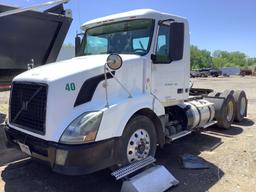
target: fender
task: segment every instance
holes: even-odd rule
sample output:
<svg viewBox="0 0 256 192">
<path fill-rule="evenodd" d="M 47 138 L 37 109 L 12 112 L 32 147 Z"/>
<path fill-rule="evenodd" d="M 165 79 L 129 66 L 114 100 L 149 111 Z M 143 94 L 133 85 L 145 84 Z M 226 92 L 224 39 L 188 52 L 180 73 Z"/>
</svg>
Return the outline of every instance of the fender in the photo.
<svg viewBox="0 0 256 192">
<path fill-rule="evenodd" d="M 164 109 L 157 99 L 156 101 L 152 95 L 147 95 L 143 94 L 145 95 L 140 95 L 136 97 L 130 98 L 126 100 L 123 100 L 121 103 L 113 105 L 106 109 L 103 116 L 100 127 L 97 134 L 96 141 L 98 141 L 115 137 L 119 137 L 121 136 L 126 125 L 129 120 L 135 113 L 141 109 L 147 108 L 150 109 L 155 112 L 157 116 L 161 116 L 165 113 Z"/>
</svg>

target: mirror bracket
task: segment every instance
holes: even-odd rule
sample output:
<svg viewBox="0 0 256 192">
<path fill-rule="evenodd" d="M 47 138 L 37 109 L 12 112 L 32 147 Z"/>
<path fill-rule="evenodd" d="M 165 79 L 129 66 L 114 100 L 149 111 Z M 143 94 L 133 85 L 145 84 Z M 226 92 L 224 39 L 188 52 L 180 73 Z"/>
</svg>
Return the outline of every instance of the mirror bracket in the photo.
<svg viewBox="0 0 256 192">
<path fill-rule="evenodd" d="M 151 54 L 151 59 L 153 63 L 156 63 L 156 58 L 158 57 L 154 54 Z"/>
<path fill-rule="evenodd" d="M 109 107 L 108 92 L 108 85 L 107 76 L 107 72 L 110 73 L 110 74 L 121 87 L 127 92 L 128 96 L 128 98 L 132 98 L 132 94 L 131 93 L 121 81 L 113 74 L 111 70 L 119 70 L 117 69 L 121 68 L 123 62 L 121 56 L 118 54 L 110 54 L 107 59 L 106 63 L 105 63 L 104 67 L 105 87 L 104 85 L 105 89 L 106 103 L 106 107 Z"/>
</svg>

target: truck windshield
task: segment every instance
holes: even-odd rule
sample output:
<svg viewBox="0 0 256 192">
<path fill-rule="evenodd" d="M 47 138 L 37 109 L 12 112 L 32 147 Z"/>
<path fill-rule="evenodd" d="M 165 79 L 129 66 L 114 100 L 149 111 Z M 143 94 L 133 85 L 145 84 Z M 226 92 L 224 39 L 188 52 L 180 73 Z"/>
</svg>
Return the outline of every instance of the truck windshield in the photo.
<svg viewBox="0 0 256 192">
<path fill-rule="evenodd" d="M 95 27 L 87 29 L 82 42 L 80 53 L 80 55 L 86 55 L 107 54 L 113 53 L 124 54 L 132 54 L 143 55 L 147 54 L 150 48 L 151 41 L 153 33 L 154 25 L 154 20 L 150 19 L 139 19 L 135 20 L 125 21 L 108 24 L 102 25 Z"/>
</svg>

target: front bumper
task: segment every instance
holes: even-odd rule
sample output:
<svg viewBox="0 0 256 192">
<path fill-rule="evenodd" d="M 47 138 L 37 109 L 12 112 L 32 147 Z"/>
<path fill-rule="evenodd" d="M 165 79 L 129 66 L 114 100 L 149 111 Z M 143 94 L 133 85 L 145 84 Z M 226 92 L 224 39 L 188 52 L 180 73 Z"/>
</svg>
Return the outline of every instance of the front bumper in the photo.
<svg viewBox="0 0 256 192">
<path fill-rule="evenodd" d="M 46 163 L 51 167 L 53 171 L 63 174 L 68 175 L 78 175 L 87 174 L 103 169 L 110 167 L 116 164 L 116 160 L 114 151 L 116 140 L 115 138 L 97 142 L 85 144 L 77 145 L 68 145 L 47 141 L 34 137 L 6 126 L 5 131 L 8 141 L 14 144 L 18 147 L 18 142 L 22 143 L 28 146 L 31 152 L 32 157 Z M 59 154 L 66 154 L 60 158 L 62 163 L 58 163 L 60 162 L 55 160 Z"/>
</svg>

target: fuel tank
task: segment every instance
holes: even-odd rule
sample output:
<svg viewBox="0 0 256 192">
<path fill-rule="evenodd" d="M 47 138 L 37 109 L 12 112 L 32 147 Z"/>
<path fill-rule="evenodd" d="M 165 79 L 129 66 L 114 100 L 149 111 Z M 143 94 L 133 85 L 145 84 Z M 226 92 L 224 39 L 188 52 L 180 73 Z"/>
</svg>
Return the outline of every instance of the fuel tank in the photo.
<svg viewBox="0 0 256 192">
<path fill-rule="evenodd" d="M 193 100 L 180 105 L 181 108 L 185 111 L 187 119 L 187 128 L 189 129 L 198 128 L 202 127 L 208 123 L 210 123 L 213 119 L 215 115 L 215 113 L 214 104 L 206 100 L 202 99 L 198 100 Z"/>
</svg>

